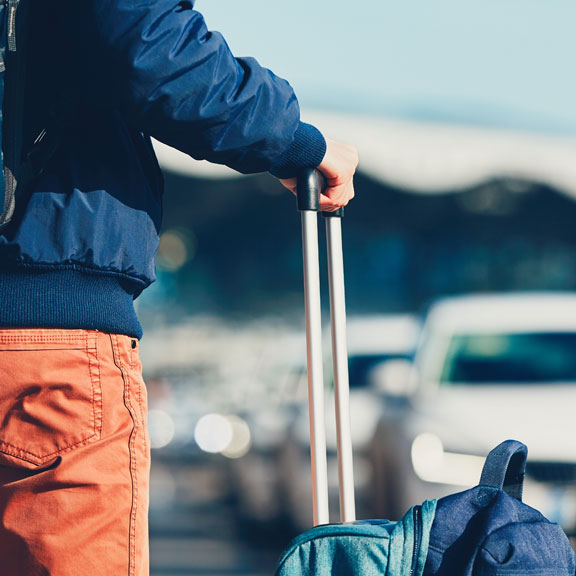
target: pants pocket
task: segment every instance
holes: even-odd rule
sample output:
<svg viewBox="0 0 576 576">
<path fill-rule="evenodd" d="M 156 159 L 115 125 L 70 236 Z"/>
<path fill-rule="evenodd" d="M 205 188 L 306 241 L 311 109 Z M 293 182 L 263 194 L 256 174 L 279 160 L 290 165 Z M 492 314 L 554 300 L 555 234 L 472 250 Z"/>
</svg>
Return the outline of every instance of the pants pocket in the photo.
<svg viewBox="0 0 576 576">
<path fill-rule="evenodd" d="M 81 331 L 33 330 L 1 330 L 0 335 L 0 466 L 14 466 L 32 469 L 47 466 L 62 454 L 100 438 L 102 425 L 102 398 L 96 342 L 96 333 Z"/>
</svg>

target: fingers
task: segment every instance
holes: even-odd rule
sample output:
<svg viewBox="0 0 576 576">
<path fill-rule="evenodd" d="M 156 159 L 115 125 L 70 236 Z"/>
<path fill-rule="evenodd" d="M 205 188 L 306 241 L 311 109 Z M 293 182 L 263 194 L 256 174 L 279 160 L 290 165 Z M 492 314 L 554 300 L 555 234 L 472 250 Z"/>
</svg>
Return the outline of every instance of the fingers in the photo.
<svg viewBox="0 0 576 576">
<path fill-rule="evenodd" d="M 328 211 L 334 211 L 347 205 L 349 201 L 353 199 L 355 194 L 352 180 L 350 182 L 342 186 L 330 187 L 324 190 L 320 198 L 320 204 L 321 210 Z"/>
<path fill-rule="evenodd" d="M 343 184 L 331 185 L 326 185 L 320 197 L 320 208 L 324 211 L 334 211 L 347 205 L 349 201 L 353 199 L 355 195 L 352 178 Z M 281 179 L 280 181 L 284 187 L 291 191 L 293 194 L 297 194 L 297 178 Z"/>
<path fill-rule="evenodd" d="M 321 209 L 332 211 L 345 206 L 354 196 L 353 178 L 358 164 L 358 155 L 356 149 L 350 146 L 330 139 L 326 139 L 327 147 L 325 156 L 318 168 L 324 176 L 327 186 L 324 192 L 324 196 L 321 200 Z"/>
<path fill-rule="evenodd" d="M 281 179 L 279 180 L 282 185 L 289 190 L 294 194 L 296 194 L 297 190 L 297 179 L 295 178 L 290 178 L 286 179 Z"/>
<path fill-rule="evenodd" d="M 324 178 L 325 186 L 320 198 L 320 209 L 326 211 L 334 211 L 347 205 L 354 196 L 354 189 L 353 180 L 358 164 L 358 153 L 354 147 L 326 138 L 326 150 L 323 160 L 317 168 Z M 296 178 L 282 179 L 281 184 L 296 194 Z"/>
</svg>

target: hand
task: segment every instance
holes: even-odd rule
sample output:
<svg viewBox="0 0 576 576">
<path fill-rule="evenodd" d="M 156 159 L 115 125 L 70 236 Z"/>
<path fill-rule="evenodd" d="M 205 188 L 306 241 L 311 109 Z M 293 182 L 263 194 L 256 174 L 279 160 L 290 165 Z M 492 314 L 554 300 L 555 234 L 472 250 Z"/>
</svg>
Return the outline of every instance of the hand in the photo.
<svg viewBox="0 0 576 576">
<path fill-rule="evenodd" d="M 330 139 L 326 139 L 327 149 L 323 160 L 317 168 L 325 178 L 325 187 L 320 199 L 321 210 L 328 211 L 334 211 L 346 205 L 354 196 L 353 178 L 358 164 L 358 155 L 356 149 L 350 146 Z M 280 179 L 283 185 L 294 193 L 296 192 L 296 178 Z"/>
</svg>

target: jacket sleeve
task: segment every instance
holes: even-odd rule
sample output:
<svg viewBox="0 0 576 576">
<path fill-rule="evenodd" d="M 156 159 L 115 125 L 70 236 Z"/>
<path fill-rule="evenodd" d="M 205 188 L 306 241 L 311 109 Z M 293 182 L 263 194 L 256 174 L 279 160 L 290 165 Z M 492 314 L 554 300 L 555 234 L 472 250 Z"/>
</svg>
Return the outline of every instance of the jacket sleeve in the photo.
<svg viewBox="0 0 576 576">
<path fill-rule="evenodd" d="M 91 95 L 98 103 L 117 107 L 131 124 L 151 136 L 196 158 L 227 165 L 243 173 L 270 171 L 280 177 L 292 176 L 297 168 L 318 166 L 325 154 L 325 140 L 315 127 L 301 122 L 298 103 L 290 85 L 250 58 L 235 58 L 221 34 L 208 30 L 201 14 L 194 10 L 189 0 L 73 0 L 69 4 L 69 26 L 77 48 L 76 71 L 82 93 Z"/>
</svg>

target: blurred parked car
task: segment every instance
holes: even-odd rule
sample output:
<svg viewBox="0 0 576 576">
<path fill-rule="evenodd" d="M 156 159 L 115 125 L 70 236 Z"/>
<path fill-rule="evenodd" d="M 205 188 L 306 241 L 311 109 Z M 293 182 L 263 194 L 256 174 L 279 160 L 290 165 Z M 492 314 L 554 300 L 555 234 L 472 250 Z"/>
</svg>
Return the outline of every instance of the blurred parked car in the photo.
<svg viewBox="0 0 576 576">
<path fill-rule="evenodd" d="M 230 461 L 229 466 L 230 490 L 236 505 L 236 512 L 244 530 L 251 533 L 280 528 L 284 522 L 284 508 L 281 496 L 281 485 L 279 471 L 279 448 L 282 444 L 294 413 L 304 401 L 296 391 L 304 389 L 300 383 L 303 376 L 302 365 L 299 363 L 292 366 L 279 367 L 277 373 L 278 380 L 284 380 L 284 387 L 280 385 L 277 393 L 268 395 L 267 401 L 248 406 L 239 413 L 250 429 L 250 446 L 245 454 Z"/>
<path fill-rule="evenodd" d="M 246 422 L 250 436 L 248 449 L 241 456 L 230 459 L 228 469 L 229 488 L 235 504 L 235 512 L 244 532 L 252 534 L 277 528 L 283 522 L 283 508 L 279 497 L 278 452 L 296 408 L 304 399 L 305 389 L 300 382 L 303 376 L 303 363 L 306 357 L 305 335 L 303 331 L 278 332 L 261 351 L 260 358 L 252 375 L 251 392 L 245 396 L 242 407 L 238 407 L 236 414 Z"/>
<path fill-rule="evenodd" d="M 419 332 L 419 323 L 413 315 L 376 315 L 363 317 L 352 317 L 348 319 L 347 333 L 349 364 L 351 431 L 354 453 L 354 473 L 357 512 L 359 517 L 366 512 L 371 478 L 368 448 L 380 415 L 380 404 L 375 391 L 370 384 L 370 374 L 375 366 L 393 359 L 409 359 L 414 352 Z M 280 448 L 279 480 L 281 487 L 280 501 L 284 504 L 284 514 L 294 528 L 300 531 L 312 525 L 312 492 L 308 407 L 305 391 L 296 409 L 285 439 Z M 328 469 L 330 516 L 336 522 L 339 518 L 338 475 L 333 385 L 326 388 L 326 436 L 328 455 Z M 325 378 L 331 384 L 331 359 L 326 363 Z M 300 383 L 305 390 L 307 384 L 305 373 Z"/>
<path fill-rule="evenodd" d="M 528 446 L 528 463 L 524 500 L 573 534 L 576 523 L 576 294 L 518 294 L 449 298 L 432 305 L 428 313 L 413 365 L 396 365 L 394 372 L 382 368 L 380 386 L 389 393 L 372 445 L 373 449 L 375 516 L 396 519 L 410 506 L 427 498 L 435 498 L 478 484 L 485 455 L 492 448 L 507 438 L 519 439 Z"/>
</svg>

